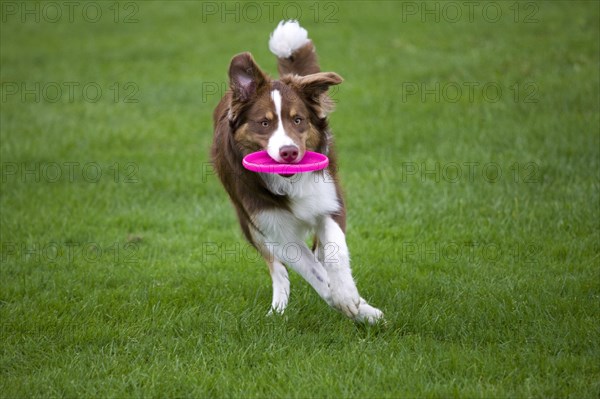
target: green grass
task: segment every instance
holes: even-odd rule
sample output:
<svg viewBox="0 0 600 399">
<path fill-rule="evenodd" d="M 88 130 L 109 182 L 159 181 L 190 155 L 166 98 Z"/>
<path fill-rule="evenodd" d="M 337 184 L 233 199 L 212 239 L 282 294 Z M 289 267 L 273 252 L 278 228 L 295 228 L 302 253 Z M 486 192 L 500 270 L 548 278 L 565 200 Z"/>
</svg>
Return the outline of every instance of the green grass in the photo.
<svg viewBox="0 0 600 399">
<path fill-rule="evenodd" d="M 292 275 L 291 303 L 284 317 L 266 318 L 271 292 L 267 268 L 244 243 L 232 208 L 207 163 L 212 134 L 211 113 L 220 96 L 210 91 L 224 84 L 231 55 L 250 50 L 264 69 L 275 72 L 275 61 L 266 48 L 266 38 L 281 16 L 283 4 L 276 7 L 271 21 L 266 7 L 255 23 L 250 8 L 239 18 L 209 14 L 205 5 L 223 7 L 222 3 L 168 2 L 119 3 L 118 23 L 114 23 L 114 2 L 95 3 L 104 13 L 97 24 L 86 21 L 77 7 L 72 23 L 65 8 L 61 22 L 48 22 L 55 14 L 40 8 L 40 23 L 10 12 L 22 2 L 3 2 L 1 18 L 1 257 L 0 295 L 1 339 L 1 397 L 550 397 L 597 398 L 600 393 L 600 321 L 599 6 L 597 2 L 520 2 L 517 16 L 512 2 L 491 3 L 504 11 L 497 23 L 483 17 L 481 4 L 469 21 L 466 7 L 458 23 L 447 21 L 455 15 L 440 8 L 440 21 L 410 13 L 406 6 L 425 7 L 424 3 L 321 3 L 317 17 L 313 3 L 296 3 L 303 11 L 302 22 L 317 45 L 323 69 L 339 72 L 346 80 L 333 95 L 339 104 L 332 118 L 349 212 L 348 242 L 353 258 L 353 269 L 362 295 L 386 313 L 387 326 L 370 328 L 355 325 L 326 306 L 297 275 Z M 91 82 L 102 88 L 97 102 L 81 93 Z M 65 82 L 79 83 L 70 100 Z M 64 87 L 57 102 L 52 83 Z M 497 99 L 482 87 L 503 90 Z M 138 23 L 122 23 L 132 11 Z M 338 22 L 324 23 L 331 12 Z"/>
</svg>

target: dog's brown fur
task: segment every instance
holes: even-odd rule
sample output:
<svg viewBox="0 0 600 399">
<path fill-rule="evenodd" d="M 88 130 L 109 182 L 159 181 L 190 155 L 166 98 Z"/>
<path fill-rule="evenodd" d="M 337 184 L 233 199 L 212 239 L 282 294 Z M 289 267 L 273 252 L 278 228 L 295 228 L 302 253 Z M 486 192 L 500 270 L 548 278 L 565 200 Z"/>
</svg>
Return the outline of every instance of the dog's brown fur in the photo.
<svg viewBox="0 0 600 399">
<path fill-rule="evenodd" d="M 272 79 L 260 69 L 249 53 L 242 53 L 232 59 L 229 69 L 229 88 L 214 112 L 214 140 L 212 148 L 212 157 L 216 171 L 235 207 L 244 235 L 265 259 L 269 268 L 273 285 L 272 311 L 282 313 L 288 304 L 290 285 L 287 268 L 291 268 L 302 276 L 327 304 L 356 321 L 374 323 L 383 319 L 383 313 L 370 305 L 360 296 L 351 272 L 349 251 L 345 237 L 346 215 L 336 168 L 336 158 L 326 116 L 333 110 L 333 103 L 327 94 L 329 88 L 342 82 L 342 78 L 334 72 L 321 72 L 313 44 L 307 37 L 307 32 L 295 21 L 282 21 L 271 35 L 268 46 L 278 58 L 279 79 Z M 245 155 L 264 149 L 275 162 L 291 164 L 301 162 L 307 151 L 324 154 L 330 159 L 326 170 L 295 175 L 276 175 L 252 172 L 244 168 L 242 162 Z M 306 234 L 315 234 L 315 245 L 312 252 L 305 242 Z M 286 251 L 290 248 L 295 249 L 295 256 Z"/>
</svg>

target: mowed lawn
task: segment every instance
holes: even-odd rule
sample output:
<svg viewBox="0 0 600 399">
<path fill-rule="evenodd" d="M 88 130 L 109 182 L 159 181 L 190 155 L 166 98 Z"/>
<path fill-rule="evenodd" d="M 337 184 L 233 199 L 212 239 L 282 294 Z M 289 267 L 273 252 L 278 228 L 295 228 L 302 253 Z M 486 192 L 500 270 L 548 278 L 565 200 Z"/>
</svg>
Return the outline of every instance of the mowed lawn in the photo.
<svg viewBox="0 0 600 399">
<path fill-rule="evenodd" d="M 1 21 L 1 153 L 0 396 L 7 398 L 52 397 L 368 397 L 553 397 L 598 398 L 600 389 L 600 236 L 599 3 L 595 2 L 408 2 L 245 3 L 153 2 L 1 2 Z M 269 34 L 281 18 L 298 16 L 317 46 L 323 70 L 337 71 L 346 81 L 331 93 L 338 105 L 331 118 L 348 207 L 348 241 L 360 294 L 386 313 L 386 325 L 361 327 L 328 308 L 302 279 L 292 273 L 290 306 L 283 317 L 267 317 L 272 292 L 267 266 L 244 241 L 231 206 L 209 163 L 213 110 L 226 86 L 228 62 L 234 54 L 250 50 L 263 68 L 275 74 L 277 63 L 266 47 Z"/>
</svg>

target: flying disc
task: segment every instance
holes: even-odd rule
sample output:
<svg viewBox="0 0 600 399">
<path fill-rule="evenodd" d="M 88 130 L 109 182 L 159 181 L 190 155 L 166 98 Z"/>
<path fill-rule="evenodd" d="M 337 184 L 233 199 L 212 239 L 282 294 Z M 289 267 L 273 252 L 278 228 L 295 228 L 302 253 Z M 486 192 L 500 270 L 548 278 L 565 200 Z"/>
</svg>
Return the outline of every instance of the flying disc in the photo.
<svg viewBox="0 0 600 399">
<path fill-rule="evenodd" d="M 259 151 L 246 155 L 243 160 L 243 166 L 250 171 L 277 174 L 289 174 L 302 173 L 321 170 L 327 167 L 329 163 L 328 157 L 323 154 L 309 151 L 306 151 L 302 160 L 298 163 L 279 163 L 270 157 L 266 151 Z"/>
</svg>

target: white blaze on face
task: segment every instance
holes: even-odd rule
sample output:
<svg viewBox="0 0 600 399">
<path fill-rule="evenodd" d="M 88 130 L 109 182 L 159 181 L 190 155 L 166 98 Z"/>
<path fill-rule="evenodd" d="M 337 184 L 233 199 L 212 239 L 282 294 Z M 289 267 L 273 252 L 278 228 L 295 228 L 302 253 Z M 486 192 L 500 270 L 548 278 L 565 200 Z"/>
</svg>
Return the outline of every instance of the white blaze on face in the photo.
<svg viewBox="0 0 600 399">
<path fill-rule="evenodd" d="M 271 91 L 271 97 L 275 105 L 276 112 L 278 121 L 278 125 L 277 129 L 269 139 L 267 149 L 269 156 L 278 162 L 284 162 L 279 154 L 280 148 L 288 145 L 297 146 L 291 138 L 286 133 L 283 126 L 283 122 L 281 114 L 282 102 L 282 98 L 279 90 L 276 89 Z"/>
</svg>

